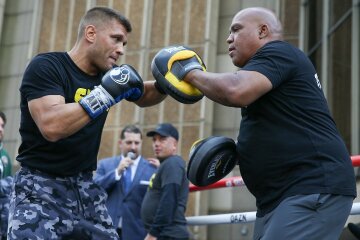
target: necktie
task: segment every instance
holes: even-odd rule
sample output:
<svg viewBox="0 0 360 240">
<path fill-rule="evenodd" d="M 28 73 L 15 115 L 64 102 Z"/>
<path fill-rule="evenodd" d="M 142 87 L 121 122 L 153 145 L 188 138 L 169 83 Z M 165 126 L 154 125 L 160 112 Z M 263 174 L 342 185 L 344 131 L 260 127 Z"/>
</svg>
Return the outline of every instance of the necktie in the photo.
<svg viewBox="0 0 360 240">
<path fill-rule="evenodd" d="M 124 182 L 125 192 L 126 194 L 129 190 L 131 185 L 132 180 L 131 182 L 131 167 L 129 166 L 124 173 Z"/>
</svg>

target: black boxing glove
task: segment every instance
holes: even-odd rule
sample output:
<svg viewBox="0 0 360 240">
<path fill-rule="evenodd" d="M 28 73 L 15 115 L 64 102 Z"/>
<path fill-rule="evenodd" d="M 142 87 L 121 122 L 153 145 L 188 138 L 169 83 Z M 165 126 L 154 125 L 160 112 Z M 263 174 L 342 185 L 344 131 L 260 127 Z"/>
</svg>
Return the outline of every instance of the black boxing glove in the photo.
<svg viewBox="0 0 360 240">
<path fill-rule="evenodd" d="M 124 64 L 118 67 L 116 67 L 108 71 L 103 77 L 99 86 L 95 86 L 94 90 L 90 92 L 87 96 L 83 97 L 79 102 L 80 104 L 93 120 L 97 117 L 102 113 L 107 110 L 112 106 L 120 101 L 125 98 L 130 101 L 135 101 L 139 99 L 142 95 L 144 91 L 144 87 L 143 82 L 141 78 L 134 68 L 129 65 Z"/>
<path fill-rule="evenodd" d="M 133 89 L 133 93 L 128 97 L 124 98 L 128 101 L 135 101 L 139 100 L 142 96 L 144 92 L 144 84 L 142 79 L 135 69 L 131 66 L 126 64 L 124 64 L 120 66 L 123 67 L 125 67 L 129 69 L 130 73 L 130 79 L 129 84 L 132 89 Z"/>
</svg>

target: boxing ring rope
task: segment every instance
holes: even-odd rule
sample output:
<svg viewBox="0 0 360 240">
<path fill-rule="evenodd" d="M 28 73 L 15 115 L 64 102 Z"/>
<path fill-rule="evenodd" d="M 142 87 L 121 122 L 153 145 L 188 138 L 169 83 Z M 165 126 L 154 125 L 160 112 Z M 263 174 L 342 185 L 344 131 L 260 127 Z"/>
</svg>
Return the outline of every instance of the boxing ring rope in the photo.
<svg viewBox="0 0 360 240">
<path fill-rule="evenodd" d="M 190 192 L 199 191 L 211 189 L 229 187 L 236 187 L 245 186 L 245 184 L 242 178 L 243 177 L 237 176 L 235 177 L 231 177 L 222 179 L 214 183 L 204 187 L 200 187 L 196 186 L 191 183 L 190 182 L 189 189 Z"/>
<path fill-rule="evenodd" d="M 256 212 L 254 211 L 252 212 L 244 212 L 238 213 L 220 214 L 213 215 L 199 216 L 195 216 L 187 217 L 187 224 L 190 225 L 202 225 L 223 224 L 228 224 L 247 223 L 254 222 L 256 218 Z M 360 214 L 360 203 L 354 203 L 352 207 L 350 215 L 355 215 Z"/>
<path fill-rule="evenodd" d="M 200 216 L 194 216 L 186 217 L 188 225 L 203 225 L 224 224 L 228 224 L 247 223 L 254 222 L 256 218 L 256 212 L 254 211 L 252 212 L 245 212 L 224 214 L 220 214 Z M 190 188 L 189 188 L 191 192 L 204 190 L 211 189 L 227 187 L 234 187 L 245 186 L 243 179 L 240 177 L 231 177 L 222 179 L 215 183 L 204 187 L 198 187 L 190 183 Z M 351 210 L 350 215 L 356 215 L 360 214 L 360 203 L 354 203 Z M 352 164 L 355 168 L 360 166 L 360 155 L 354 155 L 356 156 L 351 156 Z"/>
<path fill-rule="evenodd" d="M 360 165 L 360 155 L 353 155 L 355 156 L 351 156 L 352 164 L 354 167 L 359 167 Z"/>
<path fill-rule="evenodd" d="M 236 187 L 245 186 L 245 184 L 242 178 L 243 177 L 237 176 L 234 177 L 224 178 L 214 183 L 204 187 L 199 187 L 194 185 L 190 183 L 190 184 L 189 188 L 190 192 L 206 190 L 211 189 L 221 188 L 228 187 Z M 351 156 L 352 164 L 355 167 L 359 167 L 360 165 L 360 155 L 353 155 L 355 156 Z"/>
</svg>

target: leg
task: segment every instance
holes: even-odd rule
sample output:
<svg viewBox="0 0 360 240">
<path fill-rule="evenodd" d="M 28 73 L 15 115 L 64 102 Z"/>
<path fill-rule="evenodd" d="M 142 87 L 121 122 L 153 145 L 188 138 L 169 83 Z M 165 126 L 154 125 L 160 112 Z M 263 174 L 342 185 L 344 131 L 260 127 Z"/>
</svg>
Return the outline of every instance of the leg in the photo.
<svg viewBox="0 0 360 240">
<path fill-rule="evenodd" d="M 0 239 L 6 239 L 7 234 L 8 220 L 9 204 L 10 200 L 8 196 L 3 196 L 5 197 L 0 197 Z"/>
<path fill-rule="evenodd" d="M 310 195 L 301 195 L 290 197 L 282 201 L 276 209 L 262 218 L 257 219 L 255 224 L 254 239 L 260 239 L 264 240 L 271 239 L 310 239 L 330 239 L 338 240 L 352 207 L 353 198 L 347 196 L 324 194 L 312 194 Z"/>
<path fill-rule="evenodd" d="M 79 191 L 71 178 L 66 178 L 52 177 L 42 173 L 22 168 L 15 177 L 15 189 L 11 200 L 9 222 L 8 239 L 92 239 L 117 239 L 117 235 L 114 229 L 114 234 L 107 234 L 105 226 L 111 225 L 111 221 L 103 204 L 106 198 L 106 194 L 99 192 L 91 201 L 81 202 Z M 102 218 L 102 212 L 95 210 L 99 215 L 89 220 L 85 218 L 85 209 L 98 209 L 97 204 L 104 209 L 104 218 Z M 81 185 L 92 187 L 91 184 L 85 182 Z"/>
<path fill-rule="evenodd" d="M 356 239 L 360 239 L 360 228 L 357 224 L 351 223 L 350 222 L 347 226 L 349 230 L 356 238 Z"/>
<path fill-rule="evenodd" d="M 105 192 L 98 185 L 93 182 L 92 174 L 83 174 L 74 182 L 79 193 L 79 200 L 82 207 L 83 212 L 83 216 L 76 226 L 79 229 L 87 229 L 90 234 L 91 239 L 119 239 L 118 235 L 114 226 L 113 225 L 110 215 L 109 215 L 105 204 L 107 196 Z"/>
<path fill-rule="evenodd" d="M 66 185 L 66 181 L 60 178 L 50 177 L 28 169 L 22 168 L 16 175 L 14 179 L 14 187 L 10 204 L 9 215 L 8 239 L 60 239 L 62 234 L 73 230 L 73 223 L 76 219 L 73 213 L 77 213 L 77 207 L 73 191 Z"/>
<path fill-rule="evenodd" d="M 13 180 L 13 178 L 9 176 L 8 177 L 1 179 L 0 180 L 0 239 L 7 239 L 8 218 L 9 217 L 10 197 Z"/>
</svg>

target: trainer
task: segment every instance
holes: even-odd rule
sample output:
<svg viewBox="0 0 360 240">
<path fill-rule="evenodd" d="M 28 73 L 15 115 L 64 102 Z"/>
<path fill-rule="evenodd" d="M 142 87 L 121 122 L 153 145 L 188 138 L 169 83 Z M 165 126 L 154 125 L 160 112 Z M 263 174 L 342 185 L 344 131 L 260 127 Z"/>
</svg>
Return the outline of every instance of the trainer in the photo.
<svg viewBox="0 0 360 240">
<path fill-rule="evenodd" d="M 212 73 L 204 71 L 202 62 L 192 54 L 180 54 L 185 48 L 178 47 L 167 51 L 161 50 L 153 61 L 157 69 L 161 69 L 169 63 L 173 66 L 171 71 L 178 79 L 188 83 L 199 90 L 208 98 L 225 106 L 241 108 L 242 117 L 237 144 L 237 151 L 241 174 L 249 190 L 256 197 L 257 213 L 254 232 L 254 239 L 299 240 L 338 239 L 350 212 L 353 200 L 356 196 L 355 177 L 349 154 L 332 117 L 322 90 L 320 79 L 312 63 L 302 51 L 283 40 L 282 24 L 271 10 L 256 7 L 243 9 L 234 16 L 229 30 L 230 34 L 227 39 L 229 55 L 234 65 L 242 69 L 229 73 Z M 162 76 L 170 81 L 169 74 Z M 157 76 L 157 80 L 163 81 L 161 77 Z"/>
</svg>

